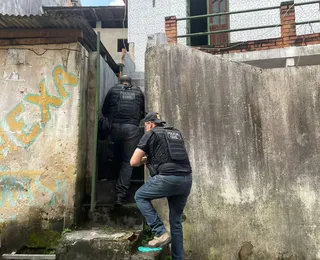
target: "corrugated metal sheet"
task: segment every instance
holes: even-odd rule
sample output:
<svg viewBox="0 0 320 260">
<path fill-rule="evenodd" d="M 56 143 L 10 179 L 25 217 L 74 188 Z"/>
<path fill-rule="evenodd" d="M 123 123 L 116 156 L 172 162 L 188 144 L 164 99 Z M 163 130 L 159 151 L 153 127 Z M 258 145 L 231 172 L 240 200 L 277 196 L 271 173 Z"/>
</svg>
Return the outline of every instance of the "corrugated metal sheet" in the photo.
<svg viewBox="0 0 320 260">
<path fill-rule="evenodd" d="M 96 51 L 97 41 L 97 36 L 93 29 L 85 18 L 81 16 L 63 15 L 54 15 L 50 14 L 38 15 L 22 16 L 6 15 L 0 14 L 0 30 L 3 29 L 13 28 L 18 29 L 49 29 L 47 28 L 56 29 L 64 29 L 68 28 L 81 29 L 83 33 L 84 38 L 80 41 L 83 45 L 88 51 Z M 103 44 L 100 41 L 101 47 L 101 54 L 109 65 L 114 71 L 115 73 L 119 73 L 119 68 Z"/>
<path fill-rule="evenodd" d="M 2 0 L 0 6 L 0 13 L 2 14 L 17 15 L 39 15 L 43 13 L 41 7 L 44 6 L 67 6 L 71 4 L 72 3 L 68 0 Z"/>
<path fill-rule="evenodd" d="M 44 5 L 43 9 L 46 13 L 51 14 L 56 14 L 69 16 L 70 15 L 74 15 L 81 16 L 85 17 L 91 26 L 95 27 L 97 21 L 103 22 L 102 23 L 103 28 L 127 28 L 127 14 L 125 6 L 109 6 L 87 7 L 69 7 L 55 6 L 45 7 Z"/>
</svg>

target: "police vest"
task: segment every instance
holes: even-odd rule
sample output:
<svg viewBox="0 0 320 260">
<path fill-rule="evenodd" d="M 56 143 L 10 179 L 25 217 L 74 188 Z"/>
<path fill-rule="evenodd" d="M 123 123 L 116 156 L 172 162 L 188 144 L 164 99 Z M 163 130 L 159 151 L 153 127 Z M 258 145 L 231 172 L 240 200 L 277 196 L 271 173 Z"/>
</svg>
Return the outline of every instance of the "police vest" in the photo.
<svg viewBox="0 0 320 260">
<path fill-rule="evenodd" d="M 180 131 L 172 127 L 156 127 L 151 130 L 157 137 L 159 139 L 154 143 L 153 152 L 153 157 L 149 159 L 149 168 L 151 176 L 157 175 L 161 171 L 161 167 L 167 164 L 178 164 L 182 165 L 184 164 L 189 166 L 190 164 L 187 152 L 184 143 L 184 141 L 180 132 Z"/>
<path fill-rule="evenodd" d="M 142 97 L 143 95 L 141 91 L 138 87 L 119 84 L 113 88 L 113 102 L 114 106 L 112 110 L 112 117 L 120 119 L 134 119 L 139 123 L 142 117 L 141 112 L 142 103 L 144 102 Z"/>
</svg>

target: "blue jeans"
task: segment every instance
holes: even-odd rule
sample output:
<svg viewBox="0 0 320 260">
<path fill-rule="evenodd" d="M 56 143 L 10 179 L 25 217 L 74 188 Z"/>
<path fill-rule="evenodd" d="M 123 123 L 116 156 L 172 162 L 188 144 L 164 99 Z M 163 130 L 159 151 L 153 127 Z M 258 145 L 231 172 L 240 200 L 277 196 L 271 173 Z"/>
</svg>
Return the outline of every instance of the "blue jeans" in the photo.
<svg viewBox="0 0 320 260">
<path fill-rule="evenodd" d="M 150 201 L 154 199 L 167 198 L 169 206 L 169 219 L 172 242 L 172 260 L 183 260 L 184 256 L 182 222 L 182 213 L 187 201 L 188 196 L 189 196 L 192 184 L 192 176 L 191 174 L 187 176 L 159 175 L 156 175 L 148 180 L 135 194 L 135 199 L 138 207 L 146 219 L 147 224 L 149 225 L 156 236 L 160 236 L 166 232 L 167 232 L 162 221 Z"/>
<path fill-rule="evenodd" d="M 121 154 L 122 158 L 118 158 L 121 160 L 121 167 L 117 181 L 116 187 L 116 191 L 117 195 L 123 199 L 125 199 L 130 185 L 133 168 L 130 164 L 130 160 L 140 140 L 140 136 L 139 127 L 134 125 L 128 124 L 112 124 L 111 135 L 115 145 L 115 155 Z"/>
</svg>

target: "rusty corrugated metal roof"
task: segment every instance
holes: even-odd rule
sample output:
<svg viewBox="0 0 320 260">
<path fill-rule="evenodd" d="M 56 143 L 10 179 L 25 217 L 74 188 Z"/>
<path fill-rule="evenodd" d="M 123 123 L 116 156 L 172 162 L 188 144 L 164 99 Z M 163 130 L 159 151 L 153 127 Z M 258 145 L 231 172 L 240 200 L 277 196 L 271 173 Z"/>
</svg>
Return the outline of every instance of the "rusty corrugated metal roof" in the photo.
<svg viewBox="0 0 320 260">
<path fill-rule="evenodd" d="M 0 14 L 0 30 L 3 29 L 15 28 L 16 29 L 81 29 L 83 33 L 84 37 L 80 41 L 83 46 L 89 51 L 97 51 L 97 35 L 88 22 L 85 18 L 81 16 L 44 14 L 42 15 L 18 16 L 10 15 L 6 15 Z M 119 73 L 119 68 L 103 44 L 100 41 L 101 45 L 101 54 L 106 61 L 115 73 Z"/>
<path fill-rule="evenodd" d="M 96 22 L 99 21 L 102 23 L 102 28 L 127 28 L 127 12 L 124 6 L 93 6 L 75 7 L 53 6 L 43 6 L 44 12 L 50 14 L 73 15 L 82 16 L 86 18 L 86 19 L 92 27 L 96 27 Z"/>
</svg>

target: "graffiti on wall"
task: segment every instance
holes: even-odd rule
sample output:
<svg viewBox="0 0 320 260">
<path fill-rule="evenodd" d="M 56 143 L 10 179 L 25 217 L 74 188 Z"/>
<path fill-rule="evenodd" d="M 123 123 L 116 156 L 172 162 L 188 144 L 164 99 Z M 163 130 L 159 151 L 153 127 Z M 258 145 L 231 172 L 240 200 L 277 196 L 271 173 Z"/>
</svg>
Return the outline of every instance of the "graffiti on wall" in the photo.
<svg viewBox="0 0 320 260">
<path fill-rule="evenodd" d="M 18 171 L 14 172 L 5 164 L 3 159 L 9 159 L 9 155 L 21 149 L 27 149 L 34 144 L 37 139 L 45 129 L 52 116 L 52 108 L 59 109 L 66 101 L 70 95 L 68 91 L 69 87 L 73 88 L 78 86 L 79 80 L 75 75 L 66 71 L 62 66 L 58 65 L 52 70 L 52 81 L 56 90 L 56 94 L 49 93 L 47 83 L 44 79 L 39 82 L 37 94 L 31 93 L 27 93 L 19 103 L 14 105 L 9 112 L 5 114 L 0 123 L 0 208 L 6 208 L 0 216 L 0 223 L 17 219 L 16 213 L 20 207 L 37 206 L 47 206 L 51 207 L 58 206 L 66 206 L 68 202 L 68 193 L 70 189 L 71 179 L 75 170 L 75 166 L 69 165 L 68 170 L 62 173 L 57 172 L 52 176 L 48 176 L 47 170 L 31 171 L 22 168 Z M 28 113 L 28 106 L 36 106 L 40 111 L 39 118 L 32 123 L 27 123 L 23 118 L 24 113 Z"/>
<path fill-rule="evenodd" d="M 38 86 L 39 94 L 27 94 L 22 101 L 14 106 L 5 116 L 3 121 L 0 125 L 0 159 L 8 156 L 8 154 L 14 152 L 20 148 L 27 148 L 35 142 L 38 137 L 44 130 L 51 117 L 51 107 L 59 108 L 68 98 L 70 94 L 67 90 L 69 86 L 74 87 L 78 87 L 78 78 L 73 74 L 67 72 L 62 66 L 58 65 L 53 69 L 52 76 L 53 81 L 58 94 L 57 96 L 53 96 L 48 93 L 45 80 L 41 80 Z M 22 118 L 22 114 L 26 112 L 25 102 L 39 107 L 41 111 L 41 117 L 39 121 L 29 126 Z"/>
<path fill-rule="evenodd" d="M 14 208 L 19 205 L 28 206 L 36 206 L 45 204 L 47 206 L 53 207 L 57 205 L 67 205 L 68 200 L 67 179 L 63 178 L 63 175 L 59 176 L 59 173 L 54 179 L 42 180 L 40 176 L 44 173 L 40 171 L 27 171 L 25 172 L 8 172 L 1 174 L 0 179 L 1 194 L 0 201 L 0 208 L 6 207 L 7 208 Z M 39 198 L 44 198 L 43 200 Z"/>
</svg>

